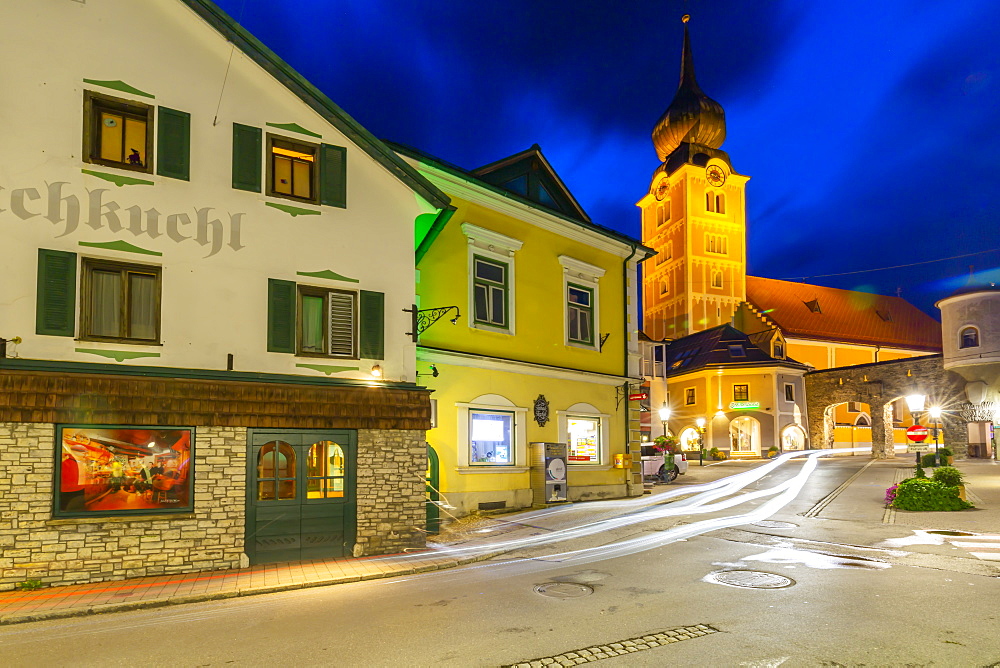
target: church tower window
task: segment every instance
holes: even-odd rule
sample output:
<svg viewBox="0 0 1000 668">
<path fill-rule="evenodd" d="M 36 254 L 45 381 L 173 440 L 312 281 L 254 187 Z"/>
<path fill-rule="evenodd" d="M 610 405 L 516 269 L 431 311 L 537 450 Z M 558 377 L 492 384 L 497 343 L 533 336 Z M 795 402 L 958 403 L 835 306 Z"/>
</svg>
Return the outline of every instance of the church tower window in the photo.
<svg viewBox="0 0 1000 668">
<path fill-rule="evenodd" d="M 721 271 L 717 270 L 713 270 L 711 277 L 711 284 L 713 288 L 723 288 L 723 276 Z"/>
</svg>

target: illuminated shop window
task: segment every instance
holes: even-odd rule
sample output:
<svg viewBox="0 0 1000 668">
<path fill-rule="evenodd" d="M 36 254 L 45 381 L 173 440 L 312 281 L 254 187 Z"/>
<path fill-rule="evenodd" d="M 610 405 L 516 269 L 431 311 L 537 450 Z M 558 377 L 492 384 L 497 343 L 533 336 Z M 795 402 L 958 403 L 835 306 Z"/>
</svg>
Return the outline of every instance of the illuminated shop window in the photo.
<svg viewBox="0 0 1000 668">
<path fill-rule="evenodd" d="M 596 417 L 568 416 L 567 421 L 569 452 L 569 464 L 601 464 L 601 419 Z"/>
<path fill-rule="evenodd" d="M 178 511 L 189 512 L 193 509 L 192 454 L 194 429 L 189 427 L 138 427 L 72 424 L 57 426 L 55 445 L 59 462 L 56 468 L 54 515 L 58 517 L 115 516 L 154 514 Z"/>
<path fill-rule="evenodd" d="M 469 463 L 473 465 L 514 465 L 514 412 L 469 410 L 470 446 Z"/>
</svg>

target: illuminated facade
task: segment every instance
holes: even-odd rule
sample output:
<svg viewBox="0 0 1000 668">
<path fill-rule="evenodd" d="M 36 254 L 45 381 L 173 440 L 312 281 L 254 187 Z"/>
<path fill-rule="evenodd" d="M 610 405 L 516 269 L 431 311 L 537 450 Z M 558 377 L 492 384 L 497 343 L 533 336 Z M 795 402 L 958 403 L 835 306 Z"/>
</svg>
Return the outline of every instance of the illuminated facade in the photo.
<svg viewBox="0 0 1000 668">
<path fill-rule="evenodd" d="M 735 171 L 728 154 L 720 149 L 726 135 L 724 109 L 702 91 L 695 78 L 691 46 L 685 17 L 680 83 L 670 105 L 653 129 L 652 138 L 661 165 L 655 169 L 648 192 L 637 204 L 641 211 L 643 243 L 656 250 L 656 257 L 643 264 L 643 331 L 651 342 L 677 340 L 727 324 L 750 336 L 755 346 L 774 359 L 793 361 L 803 368 L 823 369 L 919 356 L 941 352 L 939 324 L 901 298 L 746 276 L 746 184 L 750 178 Z M 868 424 L 867 406 L 845 404 L 838 408 L 837 424 L 855 426 Z M 657 379 L 653 374 L 654 396 L 672 397 L 675 409 L 677 404 L 669 347 L 661 348 L 669 387 L 656 391 Z M 707 404 L 698 408 L 705 416 L 721 420 L 720 408 Z M 647 356 L 643 358 L 650 369 L 659 362 Z M 768 448 L 766 437 L 754 449 Z M 661 349 L 651 344 L 649 355 Z"/>
<path fill-rule="evenodd" d="M 632 299 L 637 263 L 652 253 L 633 239 L 593 224 L 536 147 L 473 171 L 462 170 L 411 149 L 396 149 L 427 179 L 450 196 L 457 211 L 444 226 L 428 229 L 418 239 L 418 305 L 424 311 L 455 306 L 462 315 L 451 325 L 454 309 L 420 334 L 417 356 L 420 383 L 433 390 L 437 423 L 426 435 L 439 463 L 437 475 L 443 519 L 482 510 L 521 508 L 546 503 L 532 487 L 535 443 L 566 443 L 569 447 L 567 469 L 568 501 L 609 498 L 642 494 L 641 479 L 619 462 L 639 433 L 627 432 L 625 386 L 639 377 L 637 307 Z"/>
</svg>

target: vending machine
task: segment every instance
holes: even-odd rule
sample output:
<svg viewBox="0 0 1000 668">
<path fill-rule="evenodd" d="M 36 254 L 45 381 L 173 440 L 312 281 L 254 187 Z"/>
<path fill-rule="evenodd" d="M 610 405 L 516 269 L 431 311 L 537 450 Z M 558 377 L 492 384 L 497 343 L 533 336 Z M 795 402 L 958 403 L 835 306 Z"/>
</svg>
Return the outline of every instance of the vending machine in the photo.
<svg viewBox="0 0 1000 668">
<path fill-rule="evenodd" d="M 535 442 L 530 444 L 531 452 L 531 468 L 530 477 L 533 496 L 533 505 L 537 506 L 558 503 L 568 502 L 567 468 L 568 448 L 566 443 Z"/>
</svg>

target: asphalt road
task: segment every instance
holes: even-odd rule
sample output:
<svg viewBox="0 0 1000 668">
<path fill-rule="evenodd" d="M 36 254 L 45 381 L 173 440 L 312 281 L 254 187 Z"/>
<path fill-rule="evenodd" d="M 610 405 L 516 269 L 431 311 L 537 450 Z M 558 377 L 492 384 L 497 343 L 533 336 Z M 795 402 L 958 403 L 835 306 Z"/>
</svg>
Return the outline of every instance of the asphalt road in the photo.
<svg viewBox="0 0 1000 668">
<path fill-rule="evenodd" d="M 1000 585 L 995 577 L 969 572 L 966 561 L 945 556 L 878 549 L 777 535 L 759 527 L 734 526 L 688 537 L 670 538 L 699 522 L 732 517 L 769 502 L 772 495 L 702 515 L 675 515 L 619 526 L 555 544 L 530 546 L 473 566 L 406 577 L 215 602 L 20 625 L 0 628 L 0 663 L 5 666 L 210 666 L 222 665 L 445 666 L 498 666 L 596 651 L 590 648 L 615 644 L 633 651 L 598 661 L 605 665 L 710 666 L 984 666 L 1000 662 L 1000 632 L 995 609 Z M 771 519 L 794 521 L 867 462 L 847 460 L 822 463 L 799 493 Z M 733 587 L 706 580 L 714 571 L 759 571 L 790 579 L 787 587 L 768 589 Z M 795 461 L 747 487 L 747 494 L 790 482 L 803 464 Z M 649 634 L 698 627 L 712 631 L 656 647 L 637 639 Z M 604 547 L 624 544 L 648 547 L 601 559 Z M 552 526 L 567 524 L 554 516 Z"/>
</svg>

